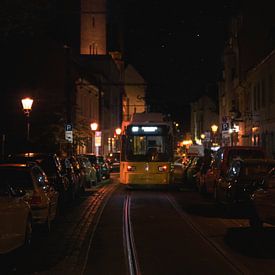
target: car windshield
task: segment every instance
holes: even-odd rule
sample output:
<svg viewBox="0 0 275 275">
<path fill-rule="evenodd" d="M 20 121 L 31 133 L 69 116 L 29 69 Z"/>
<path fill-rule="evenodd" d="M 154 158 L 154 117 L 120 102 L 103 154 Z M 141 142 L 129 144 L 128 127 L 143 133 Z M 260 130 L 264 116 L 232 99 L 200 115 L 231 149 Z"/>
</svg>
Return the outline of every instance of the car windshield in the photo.
<svg viewBox="0 0 275 275">
<path fill-rule="evenodd" d="M 14 188 L 31 189 L 33 189 L 33 184 L 31 176 L 29 171 L 21 169 L 13 168 L 0 168 L 0 184 L 3 183 L 7 184 Z"/>
</svg>

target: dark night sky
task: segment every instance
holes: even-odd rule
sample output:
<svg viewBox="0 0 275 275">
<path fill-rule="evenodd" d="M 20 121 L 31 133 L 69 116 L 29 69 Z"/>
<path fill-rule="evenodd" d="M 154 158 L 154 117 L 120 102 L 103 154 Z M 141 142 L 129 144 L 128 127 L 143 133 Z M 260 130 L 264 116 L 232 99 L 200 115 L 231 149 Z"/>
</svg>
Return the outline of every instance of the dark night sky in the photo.
<svg viewBox="0 0 275 275">
<path fill-rule="evenodd" d="M 238 1 L 231 0 L 209 1 L 204 0 L 187 2 L 183 1 L 143 0 L 128 0 L 124 10 L 125 20 L 124 29 L 125 27 L 124 37 L 126 60 L 136 68 L 148 84 L 148 100 L 154 110 L 159 110 L 171 114 L 174 119 L 182 121 L 185 125 L 189 123 L 189 109 L 190 103 L 205 93 L 217 100 L 217 89 L 216 84 L 218 79 L 222 49 L 227 36 L 227 24 L 229 17 L 238 10 Z"/>
<path fill-rule="evenodd" d="M 109 12 L 116 23 L 123 21 L 122 28 L 122 40 L 124 40 L 124 58 L 126 62 L 132 64 L 144 78 L 148 85 L 147 96 L 148 102 L 154 111 L 160 111 L 171 114 L 174 119 L 184 123 L 184 129 L 190 124 L 189 111 L 190 103 L 203 94 L 210 95 L 213 99 L 217 99 L 217 89 L 216 85 L 218 77 L 222 50 L 227 34 L 227 24 L 229 17 L 237 11 L 240 0 L 215 0 L 207 1 L 203 0 L 191 1 L 137 0 L 124 0 L 116 1 L 110 0 L 108 4 L 110 8 Z M 12 36 L 16 33 L 14 40 L 18 42 L 18 36 L 27 32 L 40 34 L 48 30 L 57 38 L 69 43 L 73 46 L 79 44 L 79 22 L 78 13 L 70 11 L 77 10 L 80 2 L 73 0 L 50 0 L 38 5 L 34 2 L 24 0 L 20 0 L 20 5 L 7 1 L 1 8 L 2 21 L 7 24 L 2 24 L 0 28 L 2 34 L 8 30 Z M 13 27 L 11 32 L 9 14 L 13 13 Z M 58 13 L 54 14 L 50 8 L 57 5 Z M 109 31 L 116 35 L 115 29 L 111 23 Z M 59 18 L 57 25 L 54 18 Z"/>
</svg>

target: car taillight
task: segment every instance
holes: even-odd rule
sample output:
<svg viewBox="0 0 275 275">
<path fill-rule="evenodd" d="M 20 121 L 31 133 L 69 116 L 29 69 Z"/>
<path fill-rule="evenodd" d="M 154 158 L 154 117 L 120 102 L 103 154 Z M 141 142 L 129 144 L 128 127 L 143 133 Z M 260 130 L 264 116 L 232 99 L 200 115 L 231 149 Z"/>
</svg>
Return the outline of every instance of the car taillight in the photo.
<svg viewBox="0 0 275 275">
<path fill-rule="evenodd" d="M 168 168 L 167 165 L 162 165 L 164 166 L 159 166 L 158 169 L 159 172 L 166 172 Z"/>
<path fill-rule="evenodd" d="M 42 201 L 42 197 L 39 195 L 33 195 L 31 198 L 30 203 L 31 205 L 40 204 Z"/>
<path fill-rule="evenodd" d="M 135 171 L 136 169 L 136 167 L 134 166 L 128 165 L 127 167 L 127 171 Z"/>
</svg>

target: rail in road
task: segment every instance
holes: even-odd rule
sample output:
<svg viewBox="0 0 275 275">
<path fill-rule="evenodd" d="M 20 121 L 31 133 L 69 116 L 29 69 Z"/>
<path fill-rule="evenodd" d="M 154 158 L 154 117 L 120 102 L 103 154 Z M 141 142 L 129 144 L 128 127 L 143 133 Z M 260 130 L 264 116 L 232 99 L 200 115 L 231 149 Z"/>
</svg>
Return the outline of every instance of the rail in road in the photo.
<svg viewBox="0 0 275 275">
<path fill-rule="evenodd" d="M 123 217 L 123 237 L 125 249 L 125 255 L 126 255 L 129 272 L 130 275 L 139 275 L 141 274 L 138 261 L 136 249 L 134 239 L 133 230 L 131 220 L 131 196 L 127 195 L 124 202 Z"/>
<path fill-rule="evenodd" d="M 239 263 L 234 262 L 230 256 L 220 247 L 215 243 L 209 239 L 207 237 L 192 221 L 188 216 L 181 208 L 178 204 L 176 200 L 169 193 L 163 192 L 153 194 L 153 201 L 155 197 L 165 205 L 165 208 L 169 208 L 169 204 L 173 208 L 182 220 L 197 234 L 197 238 L 204 242 L 208 247 L 207 249 L 211 248 L 215 250 L 226 263 L 227 267 L 221 267 L 231 271 L 225 274 L 251 274 L 246 268 Z M 124 200 L 124 209 L 123 213 L 124 217 L 123 219 L 124 223 L 123 224 L 125 245 L 127 253 L 126 254 L 129 271 L 130 275 L 142 274 L 140 266 L 142 261 L 139 261 L 137 255 L 142 255 L 142 251 L 140 251 L 136 248 L 134 235 L 135 227 L 131 221 L 136 219 L 135 217 L 131 217 L 131 201 L 136 199 L 136 191 L 128 192 Z M 181 264 L 175 268 L 179 270 L 185 267 Z M 150 274 L 150 272 L 146 271 L 146 268 L 144 268 L 144 274 Z M 164 231 L 162 238 L 166 238 Z M 192 274 L 184 272 L 180 274 Z M 146 234 L 146 230 L 142 233 Z M 159 257 L 156 253 L 155 257 Z M 150 210 L 148 207 L 148 213 Z M 148 241 L 147 245 L 150 243 Z M 179 264 L 175 262 L 176 265 Z M 133 223 L 137 223 L 137 221 Z M 176 245 L 176 243 L 172 245 Z M 165 251 L 165 247 L 163 250 Z M 149 223 L 148 226 L 149 229 Z"/>
<path fill-rule="evenodd" d="M 105 207 L 90 245 L 91 250 L 87 258 L 87 265 L 83 274 L 119 274 L 140 275 L 155 274 L 162 275 L 171 274 L 175 275 L 188 274 L 209 274 L 213 275 L 228 274 L 251 274 L 247 269 L 238 262 L 235 262 L 225 250 L 207 237 L 188 216 L 170 193 L 165 191 L 157 192 L 149 190 L 144 191 L 140 190 L 125 190 L 124 186 L 115 191 Z M 117 235 L 112 235 L 113 231 Z"/>
</svg>

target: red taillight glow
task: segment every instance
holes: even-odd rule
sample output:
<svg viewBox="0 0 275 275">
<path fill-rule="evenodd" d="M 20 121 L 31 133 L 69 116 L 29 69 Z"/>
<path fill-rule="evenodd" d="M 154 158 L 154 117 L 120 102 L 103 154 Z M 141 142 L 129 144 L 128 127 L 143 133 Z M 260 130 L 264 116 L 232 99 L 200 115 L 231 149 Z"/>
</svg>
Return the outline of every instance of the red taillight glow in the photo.
<svg viewBox="0 0 275 275">
<path fill-rule="evenodd" d="M 167 165 L 162 165 L 164 166 L 159 166 L 158 168 L 159 172 L 166 172 L 168 169 Z"/>
<path fill-rule="evenodd" d="M 128 165 L 127 167 L 127 171 L 135 171 L 136 169 L 136 167 L 134 166 Z"/>
</svg>

